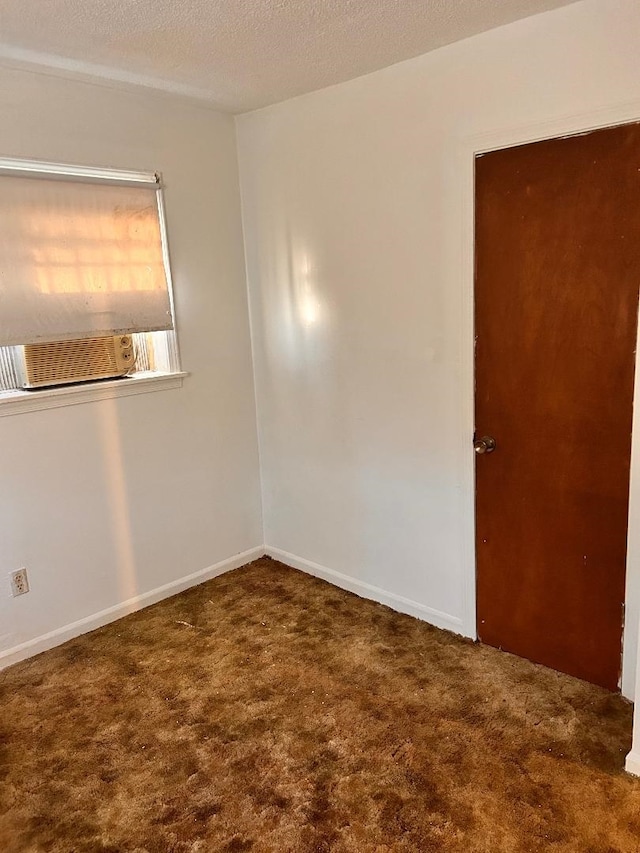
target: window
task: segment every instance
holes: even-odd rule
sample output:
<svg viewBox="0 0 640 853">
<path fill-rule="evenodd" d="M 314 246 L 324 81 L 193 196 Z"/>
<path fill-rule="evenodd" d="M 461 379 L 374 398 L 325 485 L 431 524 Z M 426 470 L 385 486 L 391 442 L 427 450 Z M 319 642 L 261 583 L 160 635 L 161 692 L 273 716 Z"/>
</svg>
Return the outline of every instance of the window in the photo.
<svg viewBox="0 0 640 853">
<path fill-rule="evenodd" d="M 42 350 L 42 345 L 131 335 L 135 360 L 133 378 L 179 373 L 179 365 L 173 318 L 172 299 L 160 179 L 158 175 L 0 159 L 0 398 L 21 388 L 26 353 Z M 71 347 L 61 347 L 56 352 L 69 352 Z"/>
</svg>

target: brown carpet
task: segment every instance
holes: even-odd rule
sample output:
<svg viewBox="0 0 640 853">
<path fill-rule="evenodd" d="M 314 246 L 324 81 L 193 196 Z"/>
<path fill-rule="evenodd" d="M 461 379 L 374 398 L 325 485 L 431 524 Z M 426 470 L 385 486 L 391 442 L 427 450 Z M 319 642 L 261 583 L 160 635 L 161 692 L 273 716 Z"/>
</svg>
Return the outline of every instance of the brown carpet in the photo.
<svg viewBox="0 0 640 853">
<path fill-rule="evenodd" d="M 615 853 L 640 852 L 640 782 L 621 772 L 630 741 L 631 706 L 616 695 L 486 647 L 478 646 L 264 558 L 251 564 L 0 673 L 0 850 L 4 853 L 217 853 L 228 851 L 312 853 L 385 853 L 389 851 Z"/>
</svg>

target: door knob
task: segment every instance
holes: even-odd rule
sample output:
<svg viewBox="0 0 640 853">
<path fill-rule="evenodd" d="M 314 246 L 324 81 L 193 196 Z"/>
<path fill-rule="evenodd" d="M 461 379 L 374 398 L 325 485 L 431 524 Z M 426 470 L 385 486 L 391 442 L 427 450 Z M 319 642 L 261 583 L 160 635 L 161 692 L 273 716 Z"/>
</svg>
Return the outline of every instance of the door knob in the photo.
<svg viewBox="0 0 640 853">
<path fill-rule="evenodd" d="M 474 439 L 474 447 L 475 453 L 479 455 L 493 452 L 496 447 L 496 442 L 494 438 L 490 436 L 483 436 L 483 437 Z"/>
</svg>

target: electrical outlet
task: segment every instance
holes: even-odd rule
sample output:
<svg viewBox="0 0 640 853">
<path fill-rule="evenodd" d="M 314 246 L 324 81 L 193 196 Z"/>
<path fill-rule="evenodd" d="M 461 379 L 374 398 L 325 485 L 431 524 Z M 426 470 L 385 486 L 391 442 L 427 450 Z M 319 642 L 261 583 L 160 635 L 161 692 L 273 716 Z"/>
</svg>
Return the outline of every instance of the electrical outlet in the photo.
<svg viewBox="0 0 640 853">
<path fill-rule="evenodd" d="M 29 585 L 27 571 L 26 567 L 10 573 L 12 595 L 15 597 L 29 592 Z"/>
</svg>

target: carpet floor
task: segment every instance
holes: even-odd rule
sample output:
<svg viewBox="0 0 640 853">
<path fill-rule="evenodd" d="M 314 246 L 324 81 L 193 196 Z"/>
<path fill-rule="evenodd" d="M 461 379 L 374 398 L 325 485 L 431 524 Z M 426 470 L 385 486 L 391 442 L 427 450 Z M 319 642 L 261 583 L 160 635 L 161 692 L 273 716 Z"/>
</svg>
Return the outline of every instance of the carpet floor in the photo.
<svg viewBox="0 0 640 853">
<path fill-rule="evenodd" d="M 4 853 L 277 853 L 388 853 L 394 851 L 454 853 L 638 853 L 640 849 L 640 780 L 623 774 L 624 756 L 630 745 L 631 705 L 604 690 L 444 632 L 264 558 L 0 673 L 0 850 Z"/>
</svg>

